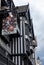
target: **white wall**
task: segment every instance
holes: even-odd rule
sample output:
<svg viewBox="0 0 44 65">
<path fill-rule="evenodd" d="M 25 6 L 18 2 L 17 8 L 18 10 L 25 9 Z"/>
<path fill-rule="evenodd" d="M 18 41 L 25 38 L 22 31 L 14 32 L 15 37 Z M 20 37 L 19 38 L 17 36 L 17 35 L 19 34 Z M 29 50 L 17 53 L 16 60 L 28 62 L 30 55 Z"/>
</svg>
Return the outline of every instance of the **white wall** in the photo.
<svg viewBox="0 0 44 65">
<path fill-rule="evenodd" d="M 1 6 L 1 0 L 0 1 L 0 8 Z"/>
</svg>

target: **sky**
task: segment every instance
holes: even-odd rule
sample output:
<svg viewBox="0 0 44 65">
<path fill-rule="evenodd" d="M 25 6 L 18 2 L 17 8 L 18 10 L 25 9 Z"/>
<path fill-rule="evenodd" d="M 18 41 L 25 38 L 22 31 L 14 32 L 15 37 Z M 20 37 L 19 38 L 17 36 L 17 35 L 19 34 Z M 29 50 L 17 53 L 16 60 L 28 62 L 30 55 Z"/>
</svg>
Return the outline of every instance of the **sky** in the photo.
<svg viewBox="0 0 44 65">
<path fill-rule="evenodd" d="M 38 45 L 36 49 L 36 56 L 39 56 L 42 62 L 42 65 L 44 65 L 44 0 L 13 0 L 15 4 L 15 6 L 25 5 L 29 3 L 30 13 L 32 20 L 33 23 L 35 36 L 37 37 L 37 43 Z"/>
</svg>

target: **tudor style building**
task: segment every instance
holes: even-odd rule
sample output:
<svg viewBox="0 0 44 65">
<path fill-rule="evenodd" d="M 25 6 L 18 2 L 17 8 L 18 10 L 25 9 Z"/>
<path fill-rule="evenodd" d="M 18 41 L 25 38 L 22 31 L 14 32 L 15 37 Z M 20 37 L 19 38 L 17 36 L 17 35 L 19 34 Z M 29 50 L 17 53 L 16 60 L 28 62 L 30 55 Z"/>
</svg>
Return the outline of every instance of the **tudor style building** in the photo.
<svg viewBox="0 0 44 65">
<path fill-rule="evenodd" d="M 35 60 L 35 47 L 37 47 L 37 43 L 36 38 L 34 34 L 33 25 L 32 20 L 30 16 L 29 4 L 27 5 L 15 7 L 15 6 L 12 0 L 0 0 L 0 35 L 1 33 L 0 38 L 0 64 L 3 65 L 36 65 Z"/>
</svg>

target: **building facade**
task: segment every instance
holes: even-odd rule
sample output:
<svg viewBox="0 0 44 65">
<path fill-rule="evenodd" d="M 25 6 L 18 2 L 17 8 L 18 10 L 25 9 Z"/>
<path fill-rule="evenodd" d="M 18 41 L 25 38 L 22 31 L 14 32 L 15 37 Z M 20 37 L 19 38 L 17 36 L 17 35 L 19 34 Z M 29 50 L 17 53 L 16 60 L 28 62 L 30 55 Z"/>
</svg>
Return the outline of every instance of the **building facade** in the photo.
<svg viewBox="0 0 44 65">
<path fill-rule="evenodd" d="M 36 65 L 35 60 L 35 47 L 37 47 L 37 43 L 36 38 L 34 34 L 33 25 L 32 20 L 30 16 L 29 4 L 27 5 L 15 7 L 15 6 L 12 0 L 3 0 L 5 1 L 1 0 L 0 3 L 0 20 L 1 22 L 0 23 L 1 27 L 0 25 L 1 30 L 0 28 L 0 35 L 1 33 L 0 38 L 0 64 L 3 65 Z"/>
</svg>

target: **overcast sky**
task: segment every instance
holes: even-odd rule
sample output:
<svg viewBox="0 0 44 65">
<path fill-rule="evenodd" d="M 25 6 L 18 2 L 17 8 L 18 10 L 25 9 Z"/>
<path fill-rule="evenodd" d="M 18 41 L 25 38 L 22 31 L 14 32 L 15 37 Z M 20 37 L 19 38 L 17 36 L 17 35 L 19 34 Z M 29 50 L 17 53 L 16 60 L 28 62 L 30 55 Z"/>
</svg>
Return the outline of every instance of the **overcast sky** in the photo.
<svg viewBox="0 0 44 65">
<path fill-rule="evenodd" d="M 40 58 L 43 63 L 43 65 L 44 65 L 44 0 L 14 0 L 15 5 L 17 6 L 21 5 L 25 5 L 25 4 L 29 3 L 30 11 L 31 17 L 33 22 L 35 35 L 36 35 L 37 39 L 38 46 L 36 50 L 36 55 L 39 56 L 40 56 Z"/>
</svg>

